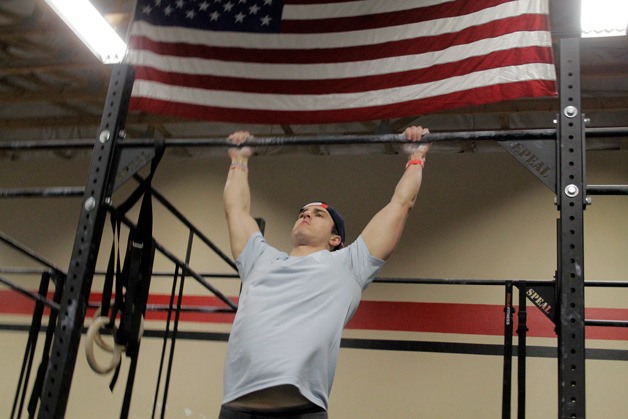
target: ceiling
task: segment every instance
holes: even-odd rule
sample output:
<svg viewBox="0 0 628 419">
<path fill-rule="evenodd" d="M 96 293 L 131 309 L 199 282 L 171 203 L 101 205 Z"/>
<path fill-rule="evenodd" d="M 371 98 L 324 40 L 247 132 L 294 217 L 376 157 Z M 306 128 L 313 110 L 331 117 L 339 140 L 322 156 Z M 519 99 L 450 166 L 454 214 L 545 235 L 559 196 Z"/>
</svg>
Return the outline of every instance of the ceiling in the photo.
<svg viewBox="0 0 628 419">
<path fill-rule="evenodd" d="M 45 140 L 67 140 L 69 144 L 81 140 L 94 139 L 98 130 L 112 66 L 102 64 L 77 38 L 43 0 L 4 0 L 0 5 L 0 144 Z M 398 131 L 409 124 L 419 124 L 430 127 L 431 131 L 459 131 L 513 129 L 552 128 L 558 106 L 557 98 L 518 100 L 396 120 L 328 125 L 294 126 L 237 126 L 229 124 L 202 122 L 158 115 L 130 114 L 127 119 L 126 132 L 130 137 L 162 136 L 169 138 L 199 138 L 222 137 L 236 129 L 245 128 L 258 135 L 375 134 Z M 628 37 L 624 37 L 584 38 L 581 42 L 581 77 L 582 107 L 592 127 L 628 127 Z M 124 38 L 132 7 L 132 0 L 92 0 L 93 4 L 101 11 Z M 557 62 L 559 54 L 558 39 L 568 34 L 574 22 L 574 11 L 568 8 L 575 3 L 568 0 L 551 0 L 552 33 L 555 40 Z M 606 149 L 628 149 L 627 138 L 608 139 L 596 139 L 590 143 Z M 15 156 L 6 147 L 0 150 L 0 157 Z M 465 146 L 457 146 L 455 151 L 466 151 Z"/>
</svg>

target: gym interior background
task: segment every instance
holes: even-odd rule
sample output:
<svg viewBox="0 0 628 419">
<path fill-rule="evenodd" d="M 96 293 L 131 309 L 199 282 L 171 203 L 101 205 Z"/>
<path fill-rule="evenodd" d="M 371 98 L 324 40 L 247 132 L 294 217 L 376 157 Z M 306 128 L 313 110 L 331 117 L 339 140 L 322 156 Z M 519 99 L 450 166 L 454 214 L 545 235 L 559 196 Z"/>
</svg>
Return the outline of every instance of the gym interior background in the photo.
<svg viewBox="0 0 628 419">
<path fill-rule="evenodd" d="M 410 417 L 417 411 L 426 417 L 497 417 L 501 411 L 503 357 L 478 349 L 477 345 L 502 346 L 504 286 L 388 284 L 375 283 L 366 292 L 358 316 L 360 323 L 346 330 L 345 339 L 363 339 L 385 346 L 379 349 L 342 348 L 329 411 L 333 417 Z M 555 210 L 553 193 L 506 153 L 452 154 L 435 152 L 428 157 L 423 186 L 400 245 L 380 276 L 384 277 L 552 280 L 556 266 Z M 332 155 L 289 154 L 256 156 L 250 164 L 254 214 L 266 220 L 266 238 L 281 248 L 288 249 L 290 229 L 301 203 L 322 198 L 332 202 L 347 218 L 349 239 L 354 239 L 373 213 L 386 203 L 404 166 L 404 156 L 394 154 Z M 227 333 L 230 323 L 217 315 L 182 315 L 167 406 L 168 417 L 213 417 L 220 403 L 225 342 L 212 340 L 213 333 Z M 228 168 L 227 156 L 188 157 L 167 152 L 155 176 L 154 186 L 222 249 L 229 249 L 220 196 Z M 15 238 L 61 268 L 70 258 L 81 198 L 23 198 L 2 200 L 1 231 Z M 596 196 L 585 214 L 586 273 L 589 280 L 624 281 L 627 270 L 628 204 L 622 197 Z M 622 418 L 628 374 L 626 328 L 587 328 L 587 348 L 610 350 L 599 359 L 587 359 L 587 407 L 590 417 Z M 539 355 L 530 348 L 527 376 L 527 413 L 532 417 L 556 417 L 557 402 L 557 361 L 541 349 L 557 347 L 553 325 L 536 307 L 529 306 L 528 343 Z M 69 159 L 35 157 L 2 161 L 2 187 L 79 185 L 84 181 L 89 159 L 86 154 Z M 2 403 L 5 415 L 13 400 L 28 333 L 8 327 L 30 324 L 31 302 L 6 288 L 2 292 Z M 121 378 L 112 394 L 109 389 L 110 376 L 100 376 L 89 370 L 81 344 L 68 405 L 68 417 L 117 417 L 125 382 Z M 147 417 L 151 411 L 162 345 L 160 338 L 143 338 L 131 412 L 136 417 Z M 626 151 L 589 152 L 586 170 L 589 182 L 597 184 L 624 183 L 628 175 Z M 628 307 L 623 289 L 587 288 L 586 301 L 592 317 L 613 315 L 625 320 Z M 183 258 L 188 236 L 185 228 L 156 204 L 155 239 Z M 190 265 L 198 272 L 233 274 L 232 270 L 203 245 L 196 242 Z M 206 290 L 190 278 L 186 280 L 183 305 L 219 305 Z M 160 297 L 156 303 L 166 304 L 171 289 L 172 277 L 154 277 L 150 293 Z M 37 265 L 2 246 L 2 266 L 30 266 Z M 237 279 L 208 279 L 228 296 L 238 296 Z M 97 270 L 105 271 L 111 242 L 110 231 L 106 227 Z M 148 313 L 147 330 L 165 330 L 164 314 Z M 155 272 L 173 272 L 172 264 L 157 256 Z M 37 289 L 39 275 L 20 279 L 27 289 Z M 424 343 L 401 349 L 399 341 Z M 516 405 L 516 385 L 513 385 L 513 410 Z M 96 279 L 92 290 L 97 293 L 101 286 Z M 122 378 L 129 363 L 123 358 Z"/>
</svg>

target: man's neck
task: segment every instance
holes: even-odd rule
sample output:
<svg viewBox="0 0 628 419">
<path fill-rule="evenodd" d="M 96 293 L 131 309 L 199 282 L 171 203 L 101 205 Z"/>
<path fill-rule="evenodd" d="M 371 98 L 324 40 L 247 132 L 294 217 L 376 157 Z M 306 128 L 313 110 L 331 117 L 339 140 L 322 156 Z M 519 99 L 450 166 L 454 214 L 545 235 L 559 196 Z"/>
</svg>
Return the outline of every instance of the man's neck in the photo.
<svg viewBox="0 0 628 419">
<path fill-rule="evenodd" d="M 291 256 L 299 257 L 306 256 L 319 251 L 324 250 L 329 250 L 325 247 L 320 246 L 300 245 L 296 245 L 298 246 L 293 247 L 290 253 L 288 254 Z"/>
</svg>

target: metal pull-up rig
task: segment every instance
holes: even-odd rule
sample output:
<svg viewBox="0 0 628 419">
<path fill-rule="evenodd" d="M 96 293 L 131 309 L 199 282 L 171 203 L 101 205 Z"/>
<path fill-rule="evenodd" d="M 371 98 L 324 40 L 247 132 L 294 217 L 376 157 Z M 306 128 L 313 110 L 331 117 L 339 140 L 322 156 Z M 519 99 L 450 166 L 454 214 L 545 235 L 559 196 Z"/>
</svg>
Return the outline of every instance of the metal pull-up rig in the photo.
<svg viewBox="0 0 628 419">
<path fill-rule="evenodd" d="M 557 223 L 558 244 L 556 277 L 553 286 L 557 307 L 555 321 L 558 336 L 559 418 L 585 418 L 585 355 L 583 214 L 587 204 L 587 193 L 608 193 L 627 194 L 625 186 L 587 186 L 585 182 L 585 133 L 595 136 L 626 136 L 626 129 L 585 129 L 580 97 L 579 38 L 561 39 L 560 48 L 560 105 L 556 129 L 433 133 L 424 138 L 430 142 L 495 140 L 555 193 L 557 208 L 560 213 Z M 81 212 L 55 330 L 39 411 L 39 418 L 62 418 L 65 413 L 93 276 L 107 211 L 107 203 L 116 185 L 134 175 L 134 169 L 152 158 L 144 149 L 152 143 L 148 140 L 124 139 L 124 126 L 134 78 L 133 69 L 127 65 L 117 65 L 113 70 L 99 133 L 95 141 L 83 146 L 93 148 L 91 164 L 83 195 Z M 400 143 L 404 140 L 399 134 L 370 136 L 280 137 L 254 138 L 247 144 L 255 146 L 322 145 L 384 143 Z M 225 147 L 230 145 L 226 139 L 206 140 L 183 140 L 171 139 L 166 141 L 166 147 Z M 31 147 L 54 148 L 54 143 L 32 143 Z M 22 142 L 20 146 L 28 148 L 29 144 Z"/>
</svg>

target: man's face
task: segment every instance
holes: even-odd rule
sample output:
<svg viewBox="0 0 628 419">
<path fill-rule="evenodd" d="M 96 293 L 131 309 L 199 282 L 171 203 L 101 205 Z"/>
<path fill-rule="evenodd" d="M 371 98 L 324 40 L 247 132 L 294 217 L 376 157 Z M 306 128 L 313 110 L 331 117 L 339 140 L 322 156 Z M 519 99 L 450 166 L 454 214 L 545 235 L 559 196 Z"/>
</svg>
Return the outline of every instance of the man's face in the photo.
<svg viewBox="0 0 628 419">
<path fill-rule="evenodd" d="M 311 205 L 302 209 L 294 226 L 292 232 L 293 245 L 306 244 L 317 244 L 322 243 L 328 246 L 329 239 L 333 237 L 332 231 L 334 227 L 334 223 L 328 211 L 321 206 L 315 205 Z"/>
</svg>

